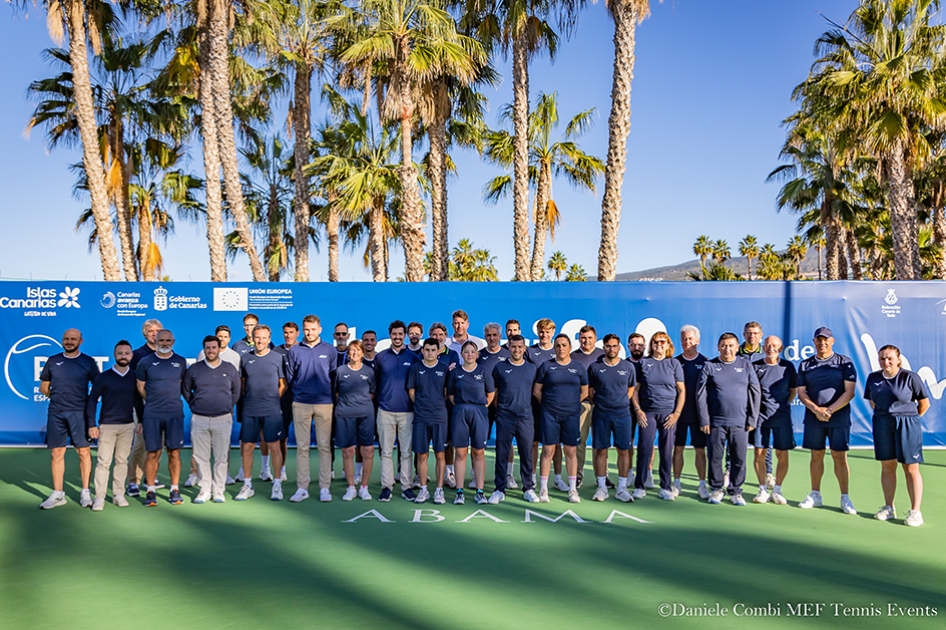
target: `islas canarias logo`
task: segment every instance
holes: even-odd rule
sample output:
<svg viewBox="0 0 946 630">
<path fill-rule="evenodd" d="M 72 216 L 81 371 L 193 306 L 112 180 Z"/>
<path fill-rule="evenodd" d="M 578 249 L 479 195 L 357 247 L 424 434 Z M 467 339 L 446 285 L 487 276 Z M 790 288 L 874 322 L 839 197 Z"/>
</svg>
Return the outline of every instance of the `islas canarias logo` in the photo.
<svg viewBox="0 0 946 630">
<path fill-rule="evenodd" d="M 51 288 L 37 287 L 26 287 L 25 296 L 21 297 L 0 296 L 0 309 L 43 309 L 68 308 L 80 308 L 79 297 L 80 291 L 78 287 L 65 286 L 61 292 Z"/>
</svg>

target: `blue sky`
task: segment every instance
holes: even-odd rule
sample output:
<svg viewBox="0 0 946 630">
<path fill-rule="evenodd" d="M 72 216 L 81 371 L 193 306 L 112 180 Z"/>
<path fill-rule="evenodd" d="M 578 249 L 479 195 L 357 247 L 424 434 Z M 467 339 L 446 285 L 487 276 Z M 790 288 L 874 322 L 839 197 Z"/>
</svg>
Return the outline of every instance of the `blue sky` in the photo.
<svg viewBox="0 0 946 630">
<path fill-rule="evenodd" d="M 792 110 L 791 89 L 805 78 L 813 60 L 814 41 L 829 27 L 820 13 L 842 23 L 858 3 L 854 0 L 672 0 L 652 6 L 653 15 L 638 28 L 628 165 L 623 192 L 624 206 L 619 239 L 619 273 L 692 260 L 692 243 L 701 234 L 728 241 L 733 248 L 747 233 L 781 248 L 794 233 L 795 217 L 775 212 L 776 184 L 765 184 L 766 175 L 778 165 L 778 153 L 785 136 L 779 124 Z M 22 133 L 34 106 L 25 95 L 30 81 L 53 75 L 40 53 L 51 45 L 41 11 L 33 9 L 28 17 L 5 6 L 0 14 L 0 57 L 9 61 L 0 70 L 0 206 L 7 234 L 0 255 L 0 278 L 101 280 L 98 252 L 88 253 L 85 233 L 73 229 L 84 203 L 74 199 L 68 164 L 79 161 L 79 152 L 60 148 L 48 153 L 40 129 L 27 140 Z M 563 41 L 554 62 L 539 56 L 532 65 L 530 87 L 533 98 L 540 92 L 558 91 L 560 117 L 565 120 L 588 107 L 597 107 L 595 126 L 580 142 L 586 151 L 605 158 L 612 63 L 612 25 L 601 2 L 588 6 L 571 41 Z M 492 251 L 502 280 L 511 279 L 513 267 L 511 198 L 493 206 L 482 203 L 482 186 L 501 171 L 482 162 L 474 152 L 454 155 L 460 173 L 448 183 L 449 231 L 451 247 L 462 237 Z M 546 244 L 547 255 L 558 249 L 593 275 L 596 271 L 602 179 L 595 194 L 573 191 L 564 180 L 555 182 L 553 192 L 563 215 L 555 243 Z M 174 280 L 209 280 L 209 265 L 203 226 L 178 221 L 176 232 L 163 247 L 167 274 Z M 501 85 L 490 93 L 489 121 L 494 127 L 500 106 L 511 100 L 510 64 L 500 59 Z M 341 280 L 371 280 L 359 253 L 344 252 L 340 262 Z M 311 280 L 327 279 L 327 254 L 324 246 L 311 256 Z M 251 279 L 245 257 L 230 263 L 230 280 Z M 397 248 L 391 258 L 392 279 L 403 272 L 403 257 Z M 199 152 L 189 165 L 192 172 L 203 175 Z M 312 119 L 322 119 L 318 103 Z"/>
</svg>

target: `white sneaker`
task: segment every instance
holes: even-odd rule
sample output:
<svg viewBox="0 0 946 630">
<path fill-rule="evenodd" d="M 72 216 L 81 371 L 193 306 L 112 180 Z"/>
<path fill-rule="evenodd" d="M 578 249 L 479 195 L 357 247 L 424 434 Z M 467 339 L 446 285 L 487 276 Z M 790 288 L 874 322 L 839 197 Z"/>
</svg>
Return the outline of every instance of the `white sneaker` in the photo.
<svg viewBox="0 0 946 630">
<path fill-rule="evenodd" d="M 187 478 L 184 483 L 184 487 L 193 487 L 197 485 L 199 481 L 198 475 L 194 474 L 190 474 Z"/>
<path fill-rule="evenodd" d="M 592 498 L 593 501 L 604 501 L 608 499 L 610 495 L 608 489 L 600 485 L 596 490 Z"/>
<path fill-rule="evenodd" d="M 772 473 L 767 473 L 766 477 L 765 482 L 766 489 L 771 492 L 774 488 L 776 479 Z"/>
<path fill-rule="evenodd" d="M 283 501 L 283 493 L 281 483 L 274 483 L 271 494 L 271 501 Z"/>
<path fill-rule="evenodd" d="M 80 506 L 84 508 L 88 508 L 92 506 L 93 502 L 91 495 L 90 490 L 86 489 L 81 491 L 80 496 Z"/>
<path fill-rule="evenodd" d="M 523 499 L 527 502 L 531 503 L 535 503 L 539 502 L 539 496 L 535 493 L 534 489 L 528 489 L 523 494 Z"/>
<path fill-rule="evenodd" d="M 421 487 L 416 497 L 414 502 L 418 504 L 424 503 L 431 498 L 428 489 L 425 487 Z"/>
<path fill-rule="evenodd" d="M 889 505 L 886 505 L 876 512 L 874 516 L 876 520 L 884 521 L 891 520 L 896 518 L 896 511 L 894 507 Z"/>
<path fill-rule="evenodd" d="M 711 493 L 707 499 L 709 504 L 718 505 L 722 502 L 724 494 L 722 490 L 718 490 Z"/>
<path fill-rule="evenodd" d="M 757 495 L 753 499 L 754 503 L 762 504 L 766 503 L 770 500 L 771 496 L 769 492 L 765 488 L 761 488 Z"/>
<path fill-rule="evenodd" d="M 804 509 L 810 509 L 814 507 L 822 507 L 823 503 L 820 492 L 813 491 L 808 494 L 804 500 L 798 504 L 798 507 Z"/>
<path fill-rule="evenodd" d="M 615 498 L 622 502 L 633 502 L 633 497 L 629 491 L 625 488 L 620 488 L 616 490 Z"/>
<path fill-rule="evenodd" d="M 648 469 L 646 474 L 644 486 L 645 489 L 653 489 L 656 487 L 653 478 L 653 473 L 652 469 Z"/>
<path fill-rule="evenodd" d="M 924 522 L 922 514 L 920 511 L 911 509 L 907 513 L 905 520 L 905 525 L 912 527 L 917 527 L 923 524 Z"/>
<path fill-rule="evenodd" d="M 477 489 L 476 481 L 475 476 L 471 476 L 470 481 L 468 485 L 468 489 Z"/>
<path fill-rule="evenodd" d="M 681 483 L 678 479 L 677 481 L 674 481 L 672 486 L 671 491 L 674 497 L 675 498 L 679 496 L 682 490 Z"/>
<path fill-rule="evenodd" d="M 268 468 L 264 468 L 260 473 L 259 477 L 260 481 L 269 482 L 273 480 L 273 476 L 271 470 Z"/>
<path fill-rule="evenodd" d="M 771 500 L 774 504 L 781 505 L 787 505 L 787 501 L 783 495 L 779 492 L 773 491 L 771 495 Z"/>
<path fill-rule="evenodd" d="M 494 505 L 498 504 L 503 501 L 505 497 L 505 492 L 496 490 L 492 493 L 489 498 L 488 503 Z"/>
<path fill-rule="evenodd" d="M 289 500 L 295 503 L 301 502 L 309 498 L 309 494 L 307 490 L 302 489 L 298 489 Z"/>
<path fill-rule="evenodd" d="M 673 492 L 665 489 L 661 489 L 658 494 L 658 498 L 667 501 L 674 501 L 675 499 Z"/>
<path fill-rule="evenodd" d="M 698 496 L 702 499 L 706 500 L 710 498 L 710 493 L 707 485 L 705 480 L 699 481 L 698 492 Z"/>
<path fill-rule="evenodd" d="M 562 492 L 569 492 L 570 488 L 568 483 L 563 480 L 565 479 L 555 479 L 554 482 L 554 487 L 558 490 Z"/>
<path fill-rule="evenodd" d="M 852 515 L 856 515 L 857 511 L 854 506 L 848 495 L 842 495 L 840 503 L 842 511 L 846 514 Z"/>
<path fill-rule="evenodd" d="M 580 503 L 581 499 L 577 489 L 573 490 L 569 490 L 568 494 L 568 498 L 570 503 Z"/>
<path fill-rule="evenodd" d="M 433 503 L 435 504 L 442 505 L 446 503 L 445 496 L 443 488 L 435 488 L 433 496 Z"/>
<path fill-rule="evenodd" d="M 518 485 L 513 474 L 507 474 L 506 481 L 507 489 L 518 489 Z"/>
<path fill-rule="evenodd" d="M 419 489 L 422 485 L 418 474 L 415 474 L 412 481 L 412 488 L 415 489 Z"/>
<path fill-rule="evenodd" d="M 234 500 L 239 501 L 244 501 L 254 496 L 255 494 L 255 489 L 251 486 L 244 485 L 234 499 Z"/>
<path fill-rule="evenodd" d="M 634 500 L 638 500 L 646 497 L 646 490 L 642 488 L 637 488 L 633 491 L 632 496 Z"/>
<path fill-rule="evenodd" d="M 127 500 L 124 495 L 113 496 L 113 503 L 116 507 L 120 507 L 120 508 L 129 506 L 129 502 Z"/>
<path fill-rule="evenodd" d="M 539 491 L 538 496 L 538 503 L 549 503 L 550 501 L 548 492 L 547 488 Z"/>
<path fill-rule="evenodd" d="M 456 505 L 465 505 L 465 494 L 461 491 L 457 491 L 453 504 Z"/>
<path fill-rule="evenodd" d="M 226 502 L 226 498 L 224 494 L 222 493 L 216 493 L 213 497 L 213 502 L 216 503 L 224 503 Z"/>
<path fill-rule="evenodd" d="M 364 501 L 371 501 L 372 497 L 369 490 L 368 490 L 367 486 L 361 486 L 358 492 L 359 498 Z"/>
<path fill-rule="evenodd" d="M 746 506 L 746 502 L 742 494 L 736 494 L 730 496 L 731 503 L 735 506 Z"/>
<path fill-rule="evenodd" d="M 105 503 L 105 498 L 98 498 L 98 497 L 93 500 L 91 507 L 91 510 L 95 512 L 103 511 Z"/>
<path fill-rule="evenodd" d="M 212 496 L 211 491 L 207 490 L 203 490 L 191 501 L 196 504 L 202 504 L 207 502 L 211 500 Z"/>
<path fill-rule="evenodd" d="M 285 467 L 282 467 L 280 474 L 280 481 L 283 482 L 287 481 L 288 478 L 287 475 Z"/>
<path fill-rule="evenodd" d="M 228 472 L 226 480 L 226 485 L 233 485 L 238 482 L 231 476 L 230 476 Z"/>
<path fill-rule="evenodd" d="M 342 501 L 351 501 L 358 496 L 357 488 L 354 486 L 349 486 L 346 491 L 342 498 Z"/>
<path fill-rule="evenodd" d="M 320 502 L 332 502 L 332 496 L 330 491 L 327 487 L 320 490 Z"/>
<path fill-rule="evenodd" d="M 235 482 L 241 482 L 245 481 L 245 477 L 243 468 L 241 466 L 236 477 L 234 477 Z"/>
<path fill-rule="evenodd" d="M 445 482 L 448 487 L 452 489 L 456 489 L 456 480 L 455 473 L 448 471 L 445 475 Z"/>
</svg>

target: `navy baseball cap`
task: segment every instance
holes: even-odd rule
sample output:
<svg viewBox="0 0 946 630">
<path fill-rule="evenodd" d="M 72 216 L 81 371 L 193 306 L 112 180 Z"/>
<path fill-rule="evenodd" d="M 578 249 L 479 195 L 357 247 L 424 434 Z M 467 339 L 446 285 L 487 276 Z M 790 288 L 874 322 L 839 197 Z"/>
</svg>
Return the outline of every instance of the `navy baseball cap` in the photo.
<svg viewBox="0 0 946 630">
<path fill-rule="evenodd" d="M 820 327 L 814 331 L 813 338 L 823 337 L 828 338 L 834 338 L 833 333 L 830 328 L 824 327 Z"/>
</svg>

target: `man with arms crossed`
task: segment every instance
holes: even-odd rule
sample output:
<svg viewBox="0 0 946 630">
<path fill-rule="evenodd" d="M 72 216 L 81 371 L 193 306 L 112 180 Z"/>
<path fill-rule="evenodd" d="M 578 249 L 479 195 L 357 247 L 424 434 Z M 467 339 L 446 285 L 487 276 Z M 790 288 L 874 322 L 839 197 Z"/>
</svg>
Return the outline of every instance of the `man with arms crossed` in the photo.
<svg viewBox="0 0 946 630">
<path fill-rule="evenodd" d="M 261 434 L 271 453 L 276 470 L 281 470 L 283 462 L 279 443 L 283 436 L 283 422 L 280 400 L 286 386 L 282 355 L 269 349 L 272 333 L 268 325 L 258 324 L 253 332 L 255 353 L 244 355 L 242 365 L 243 415 L 240 435 L 242 460 L 245 473 L 244 485 L 234 500 L 247 500 L 255 494 L 252 484 L 252 468 L 256 441 Z M 276 502 L 283 499 L 280 477 L 275 477 L 270 498 Z"/>
<path fill-rule="evenodd" d="M 677 497 L 681 490 L 681 476 L 684 464 L 684 456 L 688 432 L 690 437 L 690 443 L 694 451 L 696 469 L 699 482 L 698 489 L 699 497 L 704 500 L 709 498 L 709 491 L 706 484 L 706 434 L 701 430 L 696 401 L 697 382 L 708 358 L 698 351 L 700 333 L 697 327 L 688 324 L 681 327 L 680 336 L 682 353 L 676 357 L 683 368 L 685 392 L 684 405 L 676 428 L 673 462 L 673 475 L 674 479 L 672 493 Z"/>
<path fill-rule="evenodd" d="M 65 465 L 65 455 L 67 444 L 71 441 L 79 456 L 81 483 L 80 504 L 83 508 L 92 506 L 93 502 L 89 488 L 89 482 L 92 469 L 89 440 L 97 438 L 98 430 L 94 424 L 94 416 L 87 418 L 86 413 L 90 385 L 99 374 L 98 365 L 93 358 L 80 352 L 79 348 L 83 340 L 80 332 L 74 328 L 64 331 L 61 344 L 64 351 L 47 359 L 40 376 L 40 392 L 49 398 L 47 421 L 46 443 L 51 450 L 51 465 L 53 493 L 40 505 L 40 509 L 52 509 L 67 503 L 63 488 Z"/>
<path fill-rule="evenodd" d="M 765 358 L 754 362 L 753 366 L 760 381 L 762 401 L 759 427 L 755 429 L 755 468 L 759 484 L 759 492 L 753 501 L 757 503 L 766 503 L 770 497 L 777 505 L 784 505 L 788 503 L 781 492 L 781 486 L 787 474 L 789 463 L 788 451 L 796 447 L 791 417 L 791 402 L 795 398 L 797 385 L 796 369 L 793 364 L 779 356 L 782 349 L 782 340 L 776 336 L 770 336 L 765 339 L 764 348 Z M 778 464 L 771 496 L 767 490 L 767 475 L 765 465 L 767 451 L 774 445 Z"/>
<path fill-rule="evenodd" d="M 93 429 L 99 398 L 103 402 L 99 418 L 97 460 L 95 471 L 95 495 L 91 511 L 100 511 L 104 509 L 110 468 L 114 457 L 115 466 L 112 487 L 113 503 L 119 507 L 128 507 L 128 502 L 124 495 L 128 461 L 134 434 L 134 403 L 136 392 L 136 378 L 129 366 L 133 352 L 129 342 L 121 339 L 114 348 L 115 365 L 96 377 L 89 396 L 86 414 L 90 424 L 90 435 Z"/>
<path fill-rule="evenodd" d="M 449 369 L 438 360 L 441 342 L 431 337 L 423 342 L 423 360 L 411 366 L 408 373 L 406 387 L 414 406 L 414 413 L 412 429 L 412 450 L 417 456 L 418 475 L 421 481 L 421 488 L 415 500 L 416 503 L 423 503 L 431 497 L 426 484 L 428 468 L 429 445 L 433 444 L 436 460 L 436 488 L 432 499 L 435 504 L 445 504 L 444 488 L 445 464 L 444 453 L 447 447 L 448 415 L 446 403 L 446 379 Z"/>
<path fill-rule="evenodd" d="M 220 339 L 215 336 L 206 336 L 203 341 L 203 358 L 190 366 L 185 373 L 182 386 L 182 393 L 192 412 L 191 429 L 193 448 L 192 459 L 197 465 L 200 491 L 193 501 L 196 505 L 205 503 L 213 498 L 214 502 L 221 503 L 225 501 L 224 491 L 226 482 L 233 417 L 233 408 L 240 396 L 239 372 L 233 364 L 220 358 Z M 210 463 L 211 457 L 215 460 L 212 469 Z"/>
<path fill-rule="evenodd" d="M 391 344 L 389 348 L 379 353 L 376 358 L 377 398 L 378 405 L 377 425 L 381 455 L 381 480 L 382 490 L 378 501 L 390 502 L 395 481 L 393 458 L 394 443 L 397 438 L 399 446 L 399 463 L 398 472 L 402 486 L 402 497 L 412 502 L 416 497 L 411 487 L 411 450 L 413 415 L 413 404 L 406 390 L 407 375 L 412 365 L 420 360 L 405 344 L 405 326 L 403 321 L 395 320 L 389 324 L 388 333 Z"/>
<path fill-rule="evenodd" d="M 834 353 L 833 348 L 835 341 L 832 331 L 826 327 L 819 327 L 814 334 L 815 355 L 801 362 L 797 378 L 797 396 L 805 407 L 803 447 L 811 451 L 810 473 L 812 490 L 798 506 L 804 509 L 822 506 L 821 483 L 824 472 L 824 460 L 826 444 L 830 444 L 835 474 L 839 483 L 841 494 L 840 506 L 844 513 L 853 515 L 857 513 L 849 496 L 849 470 L 847 456 L 850 441 L 851 415 L 849 403 L 855 394 L 857 374 L 855 366 L 849 357 Z"/>
<path fill-rule="evenodd" d="M 327 502 L 332 500 L 330 489 L 332 469 L 331 447 L 332 405 L 332 379 L 337 366 L 337 350 L 320 338 L 321 331 L 320 318 L 310 314 L 303 319 L 303 341 L 294 345 L 284 359 L 285 377 L 293 393 L 293 408 L 294 428 L 297 444 L 297 492 L 290 498 L 290 502 L 300 502 L 309 498 L 310 469 L 309 460 L 311 426 L 314 421 L 319 455 L 319 471 L 320 501 Z"/>
<path fill-rule="evenodd" d="M 168 451 L 168 467 L 171 485 L 169 501 L 173 506 L 183 502 L 178 486 L 181 465 L 180 452 L 184 442 L 184 430 L 182 394 L 182 382 L 186 369 L 186 359 L 174 352 L 174 336 L 170 330 L 162 329 L 156 336 L 157 349 L 155 353 L 141 360 L 136 371 L 138 393 L 144 400 L 144 416 L 138 430 L 142 432 L 148 454 L 146 465 L 147 492 L 145 507 L 157 507 L 155 481 L 163 443 Z"/>
<path fill-rule="evenodd" d="M 488 503 L 497 504 L 505 499 L 506 490 L 512 487 L 508 482 L 512 474 L 507 463 L 511 449 L 512 439 L 515 438 L 520 457 L 520 473 L 523 484 L 523 499 L 531 504 L 539 501 L 534 489 L 534 473 L 532 455 L 532 446 L 535 426 L 531 406 L 532 391 L 536 370 L 535 364 L 525 361 L 526 341 L 521 335 L 515 334 L 508 338 L 508 350 L 510 357 L 507 361 L 499 362 L 493 367 L 493 379 L 497 390 L 495 395 L 497 415 L 496 420 L 495 487 Z"/>
<path fill-rule="evenodd" d="M 618 356 L 621 348 L 620 338 L 614 334 L 606 334 L 604 340 L 604 358 L 588 367 L 590 397 L 593 404 L 593 432 L 594 464 L 597 486 L 593 500 L 604 501 L 610 496 L 606 485 L 608 461 L 608 452 L 612 439 L 618 454 L 618 466 L 619 482 L 615 497 L 622 502 L 633 502 L 631 493 L 627 489 L 630 462 L 629 449 L 633 441 L 630 405 L 636 383 L 636 372 L 631 364 Z"/>
</svg>

